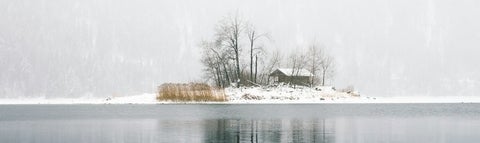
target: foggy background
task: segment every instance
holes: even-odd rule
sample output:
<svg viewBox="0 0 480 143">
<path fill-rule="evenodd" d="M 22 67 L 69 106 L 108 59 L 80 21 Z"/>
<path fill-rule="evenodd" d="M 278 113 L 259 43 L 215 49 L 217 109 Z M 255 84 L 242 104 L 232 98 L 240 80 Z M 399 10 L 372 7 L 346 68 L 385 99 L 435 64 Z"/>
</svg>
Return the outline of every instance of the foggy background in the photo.
<svg viewBox="0 0 480 143">
<path fill-rule="evenodd" d="M 154 92 L 157 86 L 165 82 L 181 82 L 200 81 L 202 76 L 202 66 L 199 61 L 200 55 L 199 43 L 203 40 L 212 38 L 214 34 L 214 27 L 222 18 L 232 13 L 237 13 L 254 24 L 260 32 L 269 32 L 273 40 L 265 44 L 265 48 L 281 50 L 283 54 L 304 49 L 314 41 L 323 44 L 335 59 L 336 67 L 335 79 L 332 84 L 339 88 L 352 85 L 362 94 L 378 96 L 410 96 L 429 95 L 433 96 L 452 95 L 456 96 L 473 95 L 480 91 L 480 8 L 480 1 L 474 0 L 318 0 L 180 0 L 0 0 L 0 97 L 46 97 L 119 96 Z"/>
</svg>

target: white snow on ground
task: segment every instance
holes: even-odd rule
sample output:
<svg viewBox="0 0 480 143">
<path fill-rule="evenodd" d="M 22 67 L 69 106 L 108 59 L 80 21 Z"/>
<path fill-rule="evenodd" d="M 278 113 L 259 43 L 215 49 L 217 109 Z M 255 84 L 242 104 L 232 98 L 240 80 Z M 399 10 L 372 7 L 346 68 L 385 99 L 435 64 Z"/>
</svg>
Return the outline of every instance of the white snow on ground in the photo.
<svg viewBox="0 0 480 143">
<path fill-rule="evenodd" d="M 239 88 L 226 88 L 225 92 L 229 101 L 227 102 L 190 102 L 185 104 L 247 104 L 251 103 L 258 104 L 286 104 L 293 103 L 297 104 L 318 103 L 480 103 L 480 97 L 470 96 L 437 96 L 439 97 L 429 96 L 391 97 L 371 97 L 363 95 L 359 96 L 354 96 L 354 94 L 348 94 L 344 92 L 335 91 L 330 87 L 320 87 L 321 90 L 303 87 L 292 88 L 287 86 L 280 86 L 278 87 L 271 87 L 267 88 L 263 87 Z M 156 101 L 156 94 L 144 94 L 140 95 L 127 96 L 119 97 L 97 98 L 90 97 L 82 98 L 58 98 L 54 99 L 36 98 L 0 99 L 0 104 L 178 104 L 173 102 L 160 102 Z"/>
<path fill-rule="evenodd" d="M 474 96 L 403 96 L 401 97 L 377 97 L 377 98 L 373 100 L 372 97 L 368 98 L 364 97 L 360 98 L 363 99 L 355 102 L 362 103 L 480 103 L 480 97 Z"/>
<path fill-rule="evenodd" d="M 226 94 L 230 103 L 325 103 L 330 102 L 345 101 L 356 100 L 361 99 L 357 96 L 353 96 L 353 94 L 348 94 L 344 92 L 340 92 L 336 91 L 330 87 L 320 87 L 316 88 L 300 87 L 293 88 L 288 86 L 279 86 L 277 87 L 262 87 L 240 88 L 226 88 L 225 91 Z"/>
<path fill-rule="evenodd" d="M 155 104 L 160 103 L 156 101 L 156 94 L 141 94 L 143 95 L 138 95 L 119 97 L 97 98 L 87 97 L 89 98 L 48 98 L 50 99 L 42 98 L 28 98 L 6 99 L 0 99 L 0 104 Z"/>
<path fill-rule="evenodd" d="M 125 103 L 130 104 L 128 103 L 137 104 L 155 104 L 159 102 L 156 99 L 157 94 L 143 94 L 141 95 L 130 96 L 120 97 L 115 97 L 110 99 L 106 98 L 104 102 L 106 103 L 115 104 L 123 104 Z"/>
</svg>

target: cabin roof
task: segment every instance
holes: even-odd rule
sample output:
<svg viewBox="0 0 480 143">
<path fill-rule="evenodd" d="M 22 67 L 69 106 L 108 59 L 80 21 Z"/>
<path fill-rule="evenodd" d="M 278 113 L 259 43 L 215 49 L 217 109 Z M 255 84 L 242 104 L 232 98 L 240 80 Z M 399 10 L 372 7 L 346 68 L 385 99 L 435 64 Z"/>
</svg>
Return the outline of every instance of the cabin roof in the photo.
<svg viewBox="0 0 480 143">
<path fill-rule="evenodd" d="M 278 69 L 277 69 L 269 75 L 272 76 L 274 76 L 281 73 L 282 74 L 286 75 L 287 76 L 307 76 L 309 77 L 314 75 L 309 71 L 305 69 L 294 69 L 296 70 L 289 68 L 280 68 Z"/>
</svg>

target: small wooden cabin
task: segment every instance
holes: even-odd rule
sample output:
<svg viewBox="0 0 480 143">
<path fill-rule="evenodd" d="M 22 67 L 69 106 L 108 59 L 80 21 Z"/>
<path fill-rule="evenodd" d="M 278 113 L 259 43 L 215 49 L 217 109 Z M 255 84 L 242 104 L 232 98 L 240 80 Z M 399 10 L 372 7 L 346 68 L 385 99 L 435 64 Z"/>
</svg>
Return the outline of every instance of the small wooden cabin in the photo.
<svg viewBox="0 0 480 143">
<path fill-rule="evenodd" d="M 313 77 L 313 74 L 309 71 L 305 69 L 297 69 L 279 68 L 281 69 L 277 69 L 270 74 L 269 76 L 273 77 L 275 83 L 280 83 L 280 82 L 293 84 L 297 85 L 301 85 L 308 86 L 310 82 Z"/>
</svg>

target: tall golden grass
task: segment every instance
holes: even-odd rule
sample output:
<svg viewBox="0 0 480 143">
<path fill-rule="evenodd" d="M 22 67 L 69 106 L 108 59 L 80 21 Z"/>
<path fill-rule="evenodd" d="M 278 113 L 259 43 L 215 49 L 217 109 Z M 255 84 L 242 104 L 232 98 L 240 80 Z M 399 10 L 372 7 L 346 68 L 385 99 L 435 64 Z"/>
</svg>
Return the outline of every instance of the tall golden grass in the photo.
<svg viewBox="0 0 480 143">
<path fill-rule="evenodd" d="M 224 91 L 220 89 L 215 89 L 208 85 L 209 84 L 201 83 L 191 83 L 187 84 L 171 83 L 165 83 L 158 87 L 158 91 L 157 100 L 159 101 L 163 101 L 186 102 L 192 101 L 201 102 L 222 102 L 226 101 L 226 99 Z"/>
</svg>

